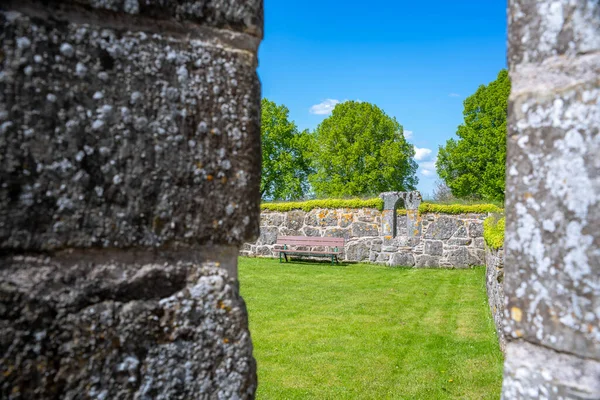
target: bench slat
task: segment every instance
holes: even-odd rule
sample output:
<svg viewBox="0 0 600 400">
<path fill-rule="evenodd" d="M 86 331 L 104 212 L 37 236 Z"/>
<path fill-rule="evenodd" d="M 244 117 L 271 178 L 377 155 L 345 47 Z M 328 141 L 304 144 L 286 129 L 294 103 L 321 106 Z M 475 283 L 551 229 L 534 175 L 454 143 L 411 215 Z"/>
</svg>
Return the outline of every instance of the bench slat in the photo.
<svg viewBox="0 0 600 400">
<path fill-rule="evenodd" d="M 287 249 L 289 250 L 277 250 L 281 253 L 288 254 L 311 254 L 332 255 L 340 255 L 341 253 L 342 252 L 337 252 L 317 251 L 313 251 L 291 250 Z"/>
<path fill-rule="evenodd" d="M 327 237 L 317 237 L 295 236 L 278 236 L 277 240 L 277 244 L 297 245 L 312 246 L 344 246 L 345 242 L 345 238 Z"/>
</svg>

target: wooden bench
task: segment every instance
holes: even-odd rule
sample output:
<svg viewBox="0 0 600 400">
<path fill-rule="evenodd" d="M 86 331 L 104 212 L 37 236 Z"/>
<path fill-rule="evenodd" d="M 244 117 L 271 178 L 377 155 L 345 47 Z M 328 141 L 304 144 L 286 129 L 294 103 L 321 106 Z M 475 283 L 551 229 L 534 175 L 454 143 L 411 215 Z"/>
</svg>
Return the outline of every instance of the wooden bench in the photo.
<svg viewBox="0 0 600 400">
<path fill-rule="evenodd" d="M 334 260 L 338 263 L 338 257 L 343 251 L 345 242 L 345 238 L 327 237 L 288 236 L 278 236 L 276 244 L 285 246 L 279 250 L 279 259 L 282 263 L 282 254 L 287 263 L 289 255 L 327 257 L 331 257 L 331 263 L 333 266 Z M 309 249 L 312 247 L 322 247 L 329 248 L 328 250 L 320 251 L 313 251 Z M 306 247 L 310 250 L 295 249 L 299 246 Z"/>
</svg>

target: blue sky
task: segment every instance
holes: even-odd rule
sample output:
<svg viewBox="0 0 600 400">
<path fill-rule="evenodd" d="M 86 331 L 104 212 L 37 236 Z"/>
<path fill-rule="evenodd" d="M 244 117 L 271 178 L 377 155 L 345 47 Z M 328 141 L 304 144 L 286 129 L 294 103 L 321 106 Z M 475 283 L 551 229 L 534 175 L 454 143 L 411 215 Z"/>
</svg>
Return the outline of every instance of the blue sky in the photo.
<svg viewBox="0 0 600 400">
<path fill-rule="evenodd" d="M 301 129 L 313 129 L 327 116 L 327 112 L 336 101 L 359 100 L 374 103 L 402 124 L 410 141 L 417 148 L 419 189 L 426 196 L 432 193 L 436 178 L 434 163 L 439 146 L 455 135 L 456 128 L 462 121 L 463 100 L 475 91 L 479 85 L 489 83 L 506 64 L 506 0 L 432 0 L 425 2 L 394 0 L 373 0 L 369 2 L 354 0 L 265 0 L 265 37 L 259 52 L 259 73 L 262 83 L 263 96 L 289 108 L 291 117 Z"/>
</svg>

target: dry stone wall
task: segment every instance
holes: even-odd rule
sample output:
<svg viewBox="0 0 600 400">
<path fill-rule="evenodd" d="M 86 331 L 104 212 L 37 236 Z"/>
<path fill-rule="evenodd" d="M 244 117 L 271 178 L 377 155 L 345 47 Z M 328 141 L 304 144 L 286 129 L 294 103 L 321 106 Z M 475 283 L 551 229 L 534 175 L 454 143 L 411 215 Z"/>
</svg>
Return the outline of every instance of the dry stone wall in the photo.
<svg viewBox="0 0 600 400">
<path fill-rule="evenodd" d="M 101 1 L 75 0 L 5 0 L 0 5 L 0 399 L 253 399 L 257 383 L 245 305 L 238 292 L 237 257 L 240 244 L 258 236 L 260 161 L 260 85 L 255 71 L 263 21 L 262 0 L 123 0 Z"/>
<path fill-rule="evenodd" d="M 343 237 L 347 240 L 342 259 L 349 261 L 364 261 L 396 266 L 433 267 L 465 267 L 485 264 L 485 250 L 483 238 L 483 221 L 488 214 L 473 214 L 451 215 L 428 213 L 417 216 L 415 225 L 411 224 L 411 232 L 408 231 L 407 215 L 397 215 L 397 236 L 385 235 L 383 227 L 387 214 L 393 211 L 380 211 L 376 209 L 314 209 L 308 212 L 297 210 L 282 212 L 263 210 L 261 214 L 260 236 L 256 242 L 247 243 L 242 246 L 241 255 L 277 257 L 280 246 L 276 245 L 277 236 L 322 236 Z"/>
<path fill-rule="evenodd" d="M 486 245 L 486 288 L 490 310 L 493 318 L 501 350 L 505 353 L 506 345 L 506 341 L 504 329 L 504 314 L 505 306 L 504 283 L 504 248 L 495 249 L 491 248 Z"/>
</svg>

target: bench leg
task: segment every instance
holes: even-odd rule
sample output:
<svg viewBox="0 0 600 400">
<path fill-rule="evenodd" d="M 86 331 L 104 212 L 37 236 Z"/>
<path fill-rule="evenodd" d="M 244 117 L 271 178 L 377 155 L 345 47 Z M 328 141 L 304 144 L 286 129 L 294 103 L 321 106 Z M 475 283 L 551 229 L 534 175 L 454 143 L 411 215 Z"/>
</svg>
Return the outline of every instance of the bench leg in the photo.
<svg viewBox="0 0 600 400">
<path fill-rule="evenodd" d="M 331 259 L 331 264 L 333 267 L 334 263 L 334 257 L 332 254 Z"/>
<path fill-rule="evenodd" d="M 286 263 L 288 262 L 287 254 L 285 252 L 284 255 Z"/>
<path fill-rule="evenodd" d="M 282 255 L 281 257 L 282 253 L 280 251 L 279 254 L 279 262 L 282 263 Z"/>
</svg>

